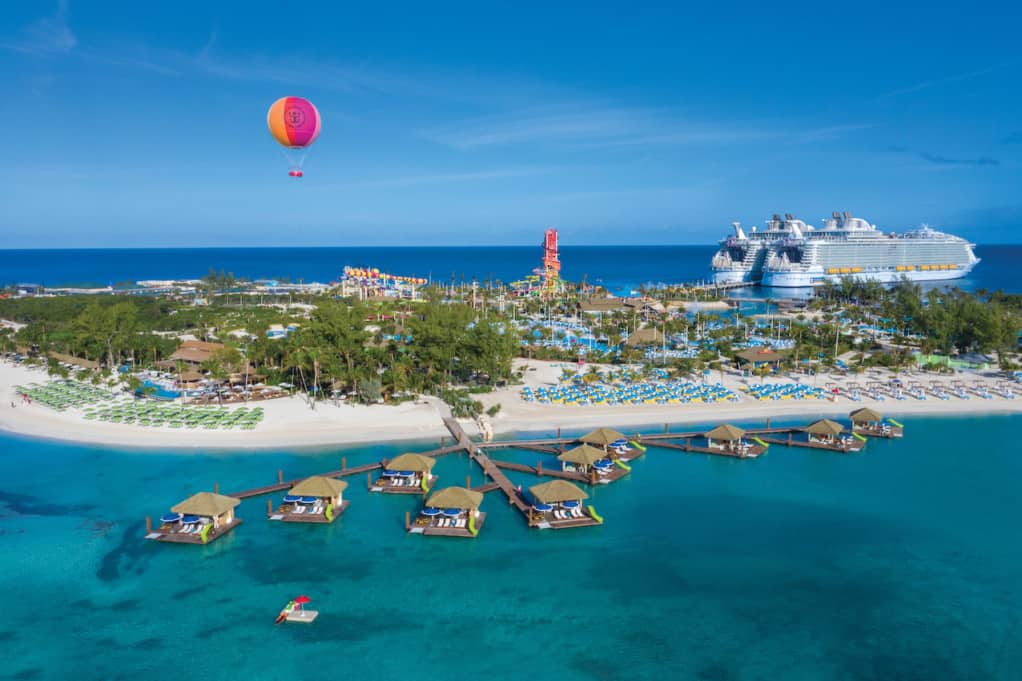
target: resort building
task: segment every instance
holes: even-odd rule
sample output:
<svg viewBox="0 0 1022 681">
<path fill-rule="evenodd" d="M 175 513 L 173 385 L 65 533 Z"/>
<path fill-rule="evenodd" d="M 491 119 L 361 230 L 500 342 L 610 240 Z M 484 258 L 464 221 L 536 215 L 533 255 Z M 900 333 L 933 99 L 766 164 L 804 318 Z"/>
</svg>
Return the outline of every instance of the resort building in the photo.
<svg viewBox="0 0 1022 681">
<path fill-rule="evenodd" d="M 423 494 L 429 492 L 437 482 L 437 477 L 431 472 L 436 463 L 435 458 L 413 453 L 405 453 L 385 463 L 380 477 L 373 483 L 370 475 L 369 490 L 373 492 L 408 494 Z"/>
<path fill-rule="evenodd" d="M 323 476 L 314 476 L 297 483 L 281 500 L 281 504 L 274 512 L 271 502 L 268 509 L 270 520 L 289 522 L 322 523 L 331 523 L 345 511 L 350 502 L 343 499 L 343 491 L 349 486 L 346 481 Z"/>
<path fill-rule="evenodd" d="M 226 534 L 243 522 L 234 515 L 234 508 L 240 503 L 240 499 L 209 492 L 199 492 L 171 508 L 171 513 L 160 517 L 160 529 L 153 531 L 147 517 L 147 539 L 169 542 L 197 544 L 205 544 Z"/>
<path fill-rule="evenodd" d="M 483 499 L 483 493 L 462 487 L 449 487 L 436 492 L 430 497 L 414 522 L 406 516 L 406 528 L 408 532 L 429 535 L 463 537 L 475 537 L 483 524 L 486 514 L 478 511 Z"/>
<path fill-rule="evenodd" d="M 584 507 L 582 502 L 588 498 L 588 494 L 577 486 L 565 480 L 555 480 L 528 488 L 534 501 L 528 512 L 529 526 L 541 529 L 558 529 L 602 524 L 602 518 L 598 516 L 592 506 Z"/>
<path fill-rule="evenodd" d="M 223 343 L 213 343 L 196 340 L 185 340 L 179 346 L 162 365 L 175 369 L 179 362 L 196 370 L 216 352 L 225 348 Z"/>
</svg>

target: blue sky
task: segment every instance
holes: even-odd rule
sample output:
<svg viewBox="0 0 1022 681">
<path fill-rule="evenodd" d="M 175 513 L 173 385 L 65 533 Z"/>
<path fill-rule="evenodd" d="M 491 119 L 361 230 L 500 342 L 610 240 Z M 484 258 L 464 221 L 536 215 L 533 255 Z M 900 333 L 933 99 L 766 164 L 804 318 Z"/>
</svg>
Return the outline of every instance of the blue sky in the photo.
<svg viewBox="0 0 1022 681">
<path fill-rule="evenodd" d="M 546 226 L 558 227 L 566 244 L 707 243 L 723 236 L 732 220 L 759 225 L 773 212 L 792 212 L 813 223 L 834 210 L 849 210 L 893 231 L 929 223 L 985 243 L 1022 241 L 1022 53 L 1016 33 L 1022 16 L 1007 3 L 914 7 L 889 3 L 700 3 L 700 7 L 618 4 L 446 3 L 74 2 L 10 3 L 0 19 L 0 112 L 8 127 L 0 171 L 0 230 L 8 247 L 264 245 L 534 244 Z M 264 122 L 269 103 L 283 95 L 307 96 L 320 108 L 324 127 L 306 162 L 304 179 L 294 181 Z"/>
</svg>

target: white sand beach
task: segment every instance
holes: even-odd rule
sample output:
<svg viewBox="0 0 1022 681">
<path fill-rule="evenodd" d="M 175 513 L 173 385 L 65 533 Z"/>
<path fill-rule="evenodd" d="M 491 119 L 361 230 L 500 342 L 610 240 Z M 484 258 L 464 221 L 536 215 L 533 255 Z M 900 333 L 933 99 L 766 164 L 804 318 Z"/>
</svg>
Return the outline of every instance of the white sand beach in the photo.
<svg viewBox="0 0 1022 681">
<path fill-rule="evenodd" d="M 444 404 L 431 397 L 395 406 L 351 406 L 320 402 L 313 411 L 300 396 L 258 402 L 265 411 L 265 419 L 253 430 L 174 430 L 83 420 L 81 410 L 56 411 L 40 404 L 25 405 L 15 398 L 14 385 L 47 382 L 46 371 L 1 363 L 0 372 L 0 431 L 36 437 L 129 448 L 240 449 L 271 449 L 321 447 L 379 441 L 430 440 L 449 435 L 441 420 L 450 412 Z M 587 406 L 527 403 L 519 397 L 520 385 L 479 396 L 485 407 L 500 403 L 500 412 L 490 420 L 495 435 L 529 431 L 580 430 L 604 425 L 620 429 L 691 423 L 705 423 L 843 416 L 864 405 L 896 418 L 933 414 L 962 415 L 993 413 L 1022 413 L 1022 394 L 1011 400 L 1003 397 L 940 400 L 935 398 L 877 402 L 865 397 L 858 403 L 841 396 L 834 400 L 759 401 L 743 395 L 740 401 L 709 404 L 659 404 Z M 524 368 L 525 383 L 534 388 L 555 385 L 565 363 L 516 360 L 516 368 Z M 973 374 L 940 377 L 911 375 L 904 378 L 926 384 L 964 379 L 968 385 L 983 383 L 993 387 L 1004 379 Z M 819 375 L 817 384 L 887 380 L 891 375 L 887 371 L 842 379 Z M 722 383 L 739 394 L 746 382 L 759 382 L 725 373 Z M 479 430 L 471 421 L 463 421 L 466 431 L 473 435 Z M 713 382 L 722 381 L 717 371 L 710 377 Z"/>
</svg>

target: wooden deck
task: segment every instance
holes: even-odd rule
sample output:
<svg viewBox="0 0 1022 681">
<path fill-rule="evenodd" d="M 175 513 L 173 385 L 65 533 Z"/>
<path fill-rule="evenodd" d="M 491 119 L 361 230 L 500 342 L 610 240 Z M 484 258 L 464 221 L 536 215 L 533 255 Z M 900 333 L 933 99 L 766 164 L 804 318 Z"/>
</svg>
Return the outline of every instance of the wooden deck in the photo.
<svg viewBox="0 0 1022 681">
<path fill-rule="evenodd" d="M 529 519 L 529 525 L 534 528 L 541 529 L 567 529 L 581 527 L 593 526 L 602 524 L 602 520 L 593 518 L 588 508 L 580 509 L 581 515 L 568 518 L 557 518 L 552 511 L 541 513 L 532 509 Z"/>
<path fill-rule="evenodd" d="M 903 428 L 891 425 L 889 425 L 886 431 L 881 428 L 874 428 L 862 426 L 854 426 L 854 432 L 868 437 L 890 439 L 903 438 Z"/>
<path fill-rule="evenodd" d="M 698 445 L 694 445 L 687 439 L 682 443 L 671 442 L 665 439 L 649 442 L 647 446 L 670 449 L 690 453 L 706 454 L 731 458 L 748 459 L 756 458 L 766 452 L 767 448 L 760 445 L 752 445 L 744 450 L 736 450 Z"/>
<path fill-rule="evenodd" d="M 295 513 L 285 509 L 290 508 L 284 505 L 268 515 L 269 520 L 274 521 L 304 523 L 311 523 L 328 524 L 333 522 L 343 514 L 350 504 L 350 500 L 344 500 L 339 508 L 334 509 L 332 518 L 328 519 L 324 513 Z"/>
<path fill-rule="evenodd" d="M 231 524 L 222 526 L 215 530 L 210 530 L 207 536 L 207 541 L 203 542 L 199 534 L 187 534 L 165 530 L 161 527 L 146 534 L 145 539 L 171 543 L 202 545 L 210 543 L 234 530 L 236 527 L 242 523 L 242 519 L 236 518 Z"/>
<path fill-rule="evenodd" d="M 416 495 L 422 495 L 428 493 L 428 490 L 423 490 L 421 486 L 417 485 L 398 485 L 390 484 L 389 479 L 382 476 L 375 481 L 368 481 L 368 491 L 376 493 Z M 433 489 L 439 477 L 432 474 L 427 482 L 428 489 Z"/>
<path fill-rule="evenodd" d="M 853 438 L 851 442 L 846 445 L 835 443 L 834 444 L 814 441 L 800 440 L 795 440 L 791 433 L 787 439 L 765 437 L 759 438 L 770 444 L 777 444 L 790 447 L 806 448 L 847 454 L 861 452 L 865 447 L 865 443 L 860 440 Z"/>
<path fill-rule="evenodd" d="M 475 535 L 469 530 L 467 525 L 464 527 L 439 527 L 432 524 L 422 524 L 420 520 L 425 520 L 424 516 L 419 516 L 409 524 L 407 531 L 412 534 L 422 534 L 426 536 L 439 536 L 469 538 L 474 538 L 482 528 L 485 521 L 486 513 L 480 511 L 474 522 L 476 533 Z"/>
</svg>

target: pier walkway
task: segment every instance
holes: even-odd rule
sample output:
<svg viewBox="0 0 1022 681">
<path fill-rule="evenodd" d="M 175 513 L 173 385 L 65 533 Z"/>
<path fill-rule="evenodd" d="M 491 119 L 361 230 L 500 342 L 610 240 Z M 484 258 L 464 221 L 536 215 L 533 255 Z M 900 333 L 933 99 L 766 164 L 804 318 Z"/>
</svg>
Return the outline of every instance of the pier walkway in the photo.
<svg viewBox="0 0 1022 681">
<path fill-rule="evenodd" d="M 456 419 L 448 417 L 443 419 L 445 425 L 460 446 L 468 452 L 471 459 L 480 465 L 485 475 L 491 479 L 508 498 L 510 504 L 514 506 L 528 519 L 530 507 L 523 499 L 512 482 L 488 456 L 470 440 Z"/>
</svg>

